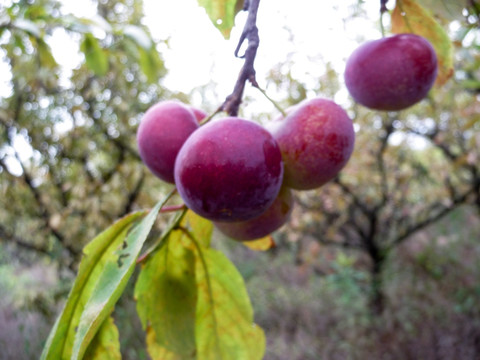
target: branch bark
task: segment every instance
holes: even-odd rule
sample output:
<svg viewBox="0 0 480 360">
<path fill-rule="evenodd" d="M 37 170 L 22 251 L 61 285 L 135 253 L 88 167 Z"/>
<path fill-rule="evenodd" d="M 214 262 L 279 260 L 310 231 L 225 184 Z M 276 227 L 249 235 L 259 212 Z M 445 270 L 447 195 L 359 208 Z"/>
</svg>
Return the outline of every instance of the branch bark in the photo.
<svg viewBox="0 0 480 360">
<path fill-rule="evenodd" d="M 254 86 L 258 87 L 255 75 L 254 63 L 259 43 L 258 29 L 256 23 L 258 8 L 260 0 L 251 0 L 245 2 L 245 9 L 248 5 L 248 16 L 237 46 L 235 52 L 235 56 L 246 60 L 243 65 L 238 77 L 232 93 L 228 96 L 220 107 L 218 111 L 225 111 L 231 116 L 237 116 L 240 105 L 242 101 L 243 94 L 247 80 Z M 238 55 L 246 39 L 248 42 L 248 46 L 243 55 Z"/>
</svg>

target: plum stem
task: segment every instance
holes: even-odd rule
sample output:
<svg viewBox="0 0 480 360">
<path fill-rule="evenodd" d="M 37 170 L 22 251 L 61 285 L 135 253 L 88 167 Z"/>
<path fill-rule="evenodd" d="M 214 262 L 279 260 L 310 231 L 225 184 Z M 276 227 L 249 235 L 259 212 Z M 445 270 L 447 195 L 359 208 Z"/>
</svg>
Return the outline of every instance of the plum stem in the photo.
<svg viewBox="0 0 480 360">
<path fill-rule="evenodd" d="M 267 94 L 265 90 L 258 86 L 258 84 L 253 86 L 258 89 L 274 106 L 276 109 L 280 111 L 283 117 L 287 117 L 285 116 L 287 115 L 284 109 L 274 100 Z"/>
<path fill-rule="evenodd" d="M 205 124 L 211 120 L 215 115 L 222 111 L 222 108 L 221 107 L 218 109 L 213 113 L 204 119 L 199 123 L 200 126 Z"/>
<path fill-rule="evenodd" d="M 388 7 L 387 9 L 386 4 L 388 1 L 389 0 L 380 0 L 380 25 L 381 33 L 382 37 L 385 37 L 385 29 L 384 25 L 383 18 L 384 13 L 388 11 Z"/>
<path fill-rule="evenodd" d="M 174 212 L 186 209 L 186 205 L 184 204 L 179 204 L 181 205 L 176 205 L 166 206 L 162 207 L 159 211 L 161 213 Z"/>
<path fill-rule="evenodd" d="M 388 1 L 389 0 L 380 0 L 380 13 L 383 14 L 383 13 L 388 11 L 388 7 L 387 9 L 386 5 Z"/>
<path fill-rule="evenodd" d="M 246 82 L 249 81 L 253 86 L 258 87 L 255 75 L 254 62 L 259 44 L 259 40 L 258 29 L 256 24 L 258 8 L 260 0 L 249 0 L 245 2 L 244 10 L 248 10 L 248 16 L 243 30 L 234 53 L 236 57 L 240 58 L 245 60 L 239 74 L 232 93 L 228 96 L 218 110 L 227 112 L 231 116 L 237 116 L 241 102 Z M 242 55 L 239 55 L 240 50 L 246 39 L 248 41 L 248 45 L 245 51 Z"/>
</svg>

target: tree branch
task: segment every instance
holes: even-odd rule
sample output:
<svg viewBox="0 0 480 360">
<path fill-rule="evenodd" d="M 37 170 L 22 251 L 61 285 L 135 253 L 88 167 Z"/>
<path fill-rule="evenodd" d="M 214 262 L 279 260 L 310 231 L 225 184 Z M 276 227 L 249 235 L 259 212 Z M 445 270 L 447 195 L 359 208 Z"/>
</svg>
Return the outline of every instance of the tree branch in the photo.
<svg viewBox="0 0 480 360">
<path fill-rule="evenodd" d="M 473 193 L 474 193 L 474 189 L 469 189 L 468 191 L 461 195 L 453 199 L 450 205 L 441 207 L 439 203 L 433 205 L 428 209 L 427 213 L 431 214 L 434 213 L 434 214 L 410 226 L 393 240 L 393 242 L 388 246 L 388 250 L 392 249 L 392 248 L 401 243 L 411 235 L 417 231 L 429 225 L 434 223 L 439 220 L 458 207 L 466 202 L 468 197 Z M 436 208 L 438 210 L 435 212 Z"/>
<path fill-rule="evenodd" d="M 384 128 L 385 132 L 384 136 L 382 136 L 381 140 L 380 147 L 377 154 L 377 161 L 381 178 L 381 188 L 382 198 L 380 202 L 376 206 L 375 210 L 379 210 L 387 203 L 388 195 L 388 180 L 386 172 L 385 163 L 384 158 L 385 152 L 388 146 L 388 141 L 394 129 L 393 124 L 393 119 L 389 117 L 387 123 L 384 123 Z"/>
<path fill-rule="evenodd" d="M 241 104 L 244 90 L 246 82 L 249 81 L 253 86 L 258 87 L 255 75 L 254 62 L 259 44 L 259 39 L 258 30 L 256 23 L 258 8 L 260 0 L 251 0 L 245 2 L 245 7 L 248 7 L 248 17 L 237 46 L 235 50 L 235 56 L 246 60 L 245 61 L 237 79 L 233 92 L 225 99 L 224 103 L 220 106 L 219 110 L 227 112 L 231 116 L 237 116 L 240 104 Z M 246 39 L 248 42 L 248 46 L 243 55 L 239 55 L 240 50 Z"/>
<path fill-rule="evenodd" d="M 50 251 L 49 253 L 48 247 L 40 245 L 35 245 L 31 242 L 19 237 L 14 234 L 10 233 L 1 223 L 0 225 L 0 240 L 7 241 L 14 243 L 19 246 L 24 248 L 30 250 L 50 256 Z"/>
</svg>

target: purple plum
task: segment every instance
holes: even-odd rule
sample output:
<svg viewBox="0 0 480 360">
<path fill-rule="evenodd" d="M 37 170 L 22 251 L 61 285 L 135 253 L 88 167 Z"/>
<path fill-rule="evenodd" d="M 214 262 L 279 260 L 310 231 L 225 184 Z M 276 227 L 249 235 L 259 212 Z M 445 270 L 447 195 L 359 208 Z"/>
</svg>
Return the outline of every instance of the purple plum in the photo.
<svg viewBox="0 0 480 360">
<path fill-rule="evenodd" d="M 154 175 L 169 183 L 174 183 L 174 168 L 175 160 L 180 149 L 189 136 L 199 127 L 198 123 L 194 114 L 188 107 L 177 101 L 163 101 L 154 105 L 147 110 L 142 119 L 137 132 L 137 142 L 141 159 Z"/>
<path fill-rule="evenodd" d="M 293 207 L 293 199 L 292 190 L 286 187 L 282 187 L 279 194 L 271 206 L 261 215 L 253 219 L 237 222 L 215 222 L 214 224 L 220 232 L 235 240 L 242 241 L 246 241 L 258 239 L 264 237 L 278 229 L 288 221 Z"/>
<path fill-rule="evenodd" d="M 355 101 L 371 109 L 389 111 L 395 111 L 407 108 L 415 104 L 424 98 L 434 84 L 437 74 L 437 59 L 435 51 L 431 44 L 423 37 L 413 34 L 400 34 L 364 43 L 353 52 L 347 62 L 344 76 L 347 88 Z"/>
<path fill-rule="evenodd" d="M 236 117 L 228 117 L 212 121 L 201 127 L 191 135 L 180 150 L 175 165 L 175 181 L 179 193 L 187 206 L 201 216 L 214 221 L 242 221 L 254 218 L 260 215 L 268 209 L 279 193 L 283 177 L 283 163 L 279 147 L 272 135 L 257 123 Z"/>
<path fill-rule="evenodd" d="M 271 122 L 271 131 L 281 150 L 285 168 L 284 181 L 285 185 L 297 190 L 309 190 L 317 188 L 334 178 L 345 165 L 353 152 L 355 137 L 352 121 L 344 110 L 334 102 L 323 98 L 315 98 L 300 103 L 283 120 Z"/>
</svg>

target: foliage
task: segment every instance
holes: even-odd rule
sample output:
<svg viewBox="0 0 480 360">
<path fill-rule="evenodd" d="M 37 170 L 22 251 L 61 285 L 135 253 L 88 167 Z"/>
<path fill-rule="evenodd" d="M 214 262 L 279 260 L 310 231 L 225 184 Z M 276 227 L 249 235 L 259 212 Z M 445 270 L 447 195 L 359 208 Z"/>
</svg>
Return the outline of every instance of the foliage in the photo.
<svg viewBox="0 0 480 360">
<path fill-rule="evenodd" d="M 0 100 L 0 135 L 3 140 L 0 150 L 1 188 L 4 195 L 0 205 L 10 211 L 0 214 L 0 232 L 4 241 L 57 258 L 63 265 L 74 268 L 85 242 L 116 219 L 135 209 L 152 205 L 151 200 L 141 196 L 143 184 L 151 182 L 138 162 L 138 155 L 132 144 L 134 140 L 131 128 L 147 105 L 163 93 L 156 80 L 164 74 L 163 63 L 147 30 L 140 25 L 141 3 L 129 8 L 116 1 L 106 2 L 97 5 L 98 14 L 89 20 L 64 13 L 60 3 L 53 1 L 42 1 L 33 6 L 12 3 L 1 25 L 2 59 L 9 65 L 12 76 L 9 95 Z M 70 72 L 59 68 L 49 48 L 49 43 L 59 39 L 54 36 L 63 36 L 77 46 L 78 63 Z M 149 67 L 142 65 L 141 56 Z"/>
</svg>

